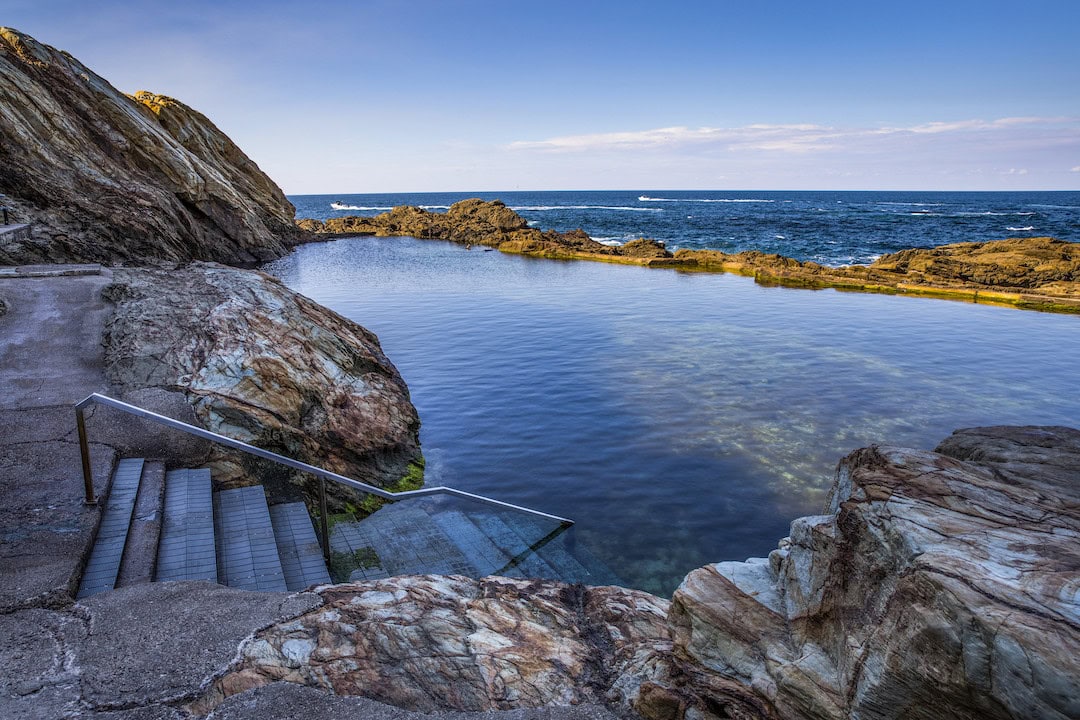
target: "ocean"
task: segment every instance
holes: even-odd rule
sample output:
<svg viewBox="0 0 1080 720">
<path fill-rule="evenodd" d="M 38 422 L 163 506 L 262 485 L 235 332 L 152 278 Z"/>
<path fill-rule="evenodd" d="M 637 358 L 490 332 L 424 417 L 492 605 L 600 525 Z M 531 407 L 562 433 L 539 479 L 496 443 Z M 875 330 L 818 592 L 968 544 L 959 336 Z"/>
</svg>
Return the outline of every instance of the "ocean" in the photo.
<svg viewBox="0 0 1080 720">
<path fill-rule="evenodd" d="M 374 331 L 407 382 L 420 415 L 428 484 L 445 484 L 575 519 L 576 539 L 633 587 L 668 596 L 687 572 L 706 563 L 766 556 L 797 516 L 820 513 L 840 457 L 875 442 L 930 449 L 956 428 L 1000 424 L 1080 425 L 1080 317 L 925 298 L 764 287 L 745 277 L 515 256 L 438 241 L 363 237 L 306 245 L 266 267 L 293 288 Z M 681 247 L 759 248 L 837 264 L 931 241 L 984 240 L 1018 234 L 1007 227 L 1033 227 L 1029 232 L 1077 240 L 1080 194 L 684 193 L 492 193 L 544 228 L 583 228 L 596 238 L 652 236 Z M 332 200 L 374 209 L 407 203 L 443 206 L 474 193 L 430 195 L 292 197 L 300 216 L 329 217 Z M 716 235 L 679 221 L 682 213 L 707 217 Z M 771 235 L 777 245 L 765 248 L 752 239 Z M 773 200 L 741 203 L 698 200 Z"/>
<path fill-rule="evenodd" d="M 374 215 L 398 205 L 415 205 L 442 212 L 454 202 L 471 197 L 502 200 L 537 228 L 565 231 L 581 228 L 600 243 L 619 244 L 642 236 L 662 241 L 670 248 L 706 248 L 732 252 L 758 250 L 830 265 L 865 264 L 882 255 L 911 247 L 930 247 L 951 243 L 1022 237 L 1048 236 L 1080 242 L 1080 192 L 887 192 L 639 191 L 438 193 L 292 196 L 299 217 L 325 218 L 348 215 Z M 329 206 L 337 201 L 351 208 L 338 211 Z"/>
</svg>

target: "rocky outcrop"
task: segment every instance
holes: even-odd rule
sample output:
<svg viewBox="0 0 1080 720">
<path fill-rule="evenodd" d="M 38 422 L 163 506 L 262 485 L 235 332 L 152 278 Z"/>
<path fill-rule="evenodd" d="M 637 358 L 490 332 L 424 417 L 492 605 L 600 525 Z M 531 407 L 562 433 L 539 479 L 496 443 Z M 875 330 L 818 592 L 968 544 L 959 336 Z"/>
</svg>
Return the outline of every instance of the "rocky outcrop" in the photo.
<svg viewBox="0 0 1080 720">
<path fill-rule="evenodd" d="M 151 388 L 184 394 L 201 424 L 208 429 L 379 486 L 394 486 L 420 458 L 418 441 L 419 421 L 403 379 L 383 353 L 376 337 L 360 326 L 287 289 L 281 282 L 266 274 L 205 263 L 172 270 L 115 270 L 113 283 L 103 294 L 116 306 L 104 330 L 106 372 L 126 396 Z M 218 468 L 217 481 L 244 474 L 238 466 Z"/>
<path fill-rule="evenodd" d="M 765 561 L 717 564 L 691 573 L 674 596 L 671 615 L 675 653 L 747 686 L 774 703 L 781 716 L 833 718 L 1066 718 L 1080 714 L 1080 431 L 1063 428 L 985 428 L 958 432 L 933 452 L 877 446 L 855 452 L 841 462 L 827 515 L 795 520 L 790 537 Z"/>
<path fill-rule="evenodd" d="M 51 262 L 133 262 L 151 259 L 180 260 L 205 259 L 237 264 L 267 260 L 283 255 L 289 246 L 308 237 L 293 222 L 295 210 L 278 187 L 244 153 L 203 115 L 171 98 L 144 92 L 126 96 L 72 57 L 11 28 L 0 28 L 0 190 L 14 209 L 14 221 L 34 223 L 32 239 L 0 243 L 0 264 Z"/>
<path fill-rule="evenodd" d="M 643 238 L 612 247 L 594 241 L 582 230 L 563 232 L 528 227 L 527 221 L 500 202 L 471 199 L 454 204 L 445 214 L 402 205 L 378 216 L 333 218 L 323 222 L 304 218 L 297 223 L 301 229 L 319 235 L 348 236 L 353 235 L 406 236 L 494 246 L 503 252 L 555 259 L 580 259 L 709 272 L 730 272 L 754 277 L 758 283 L 808 288 L 834 288 L 872 292 L 917 294 L 1012 305 L 1026 309 L 1080 313 L 1080 245 L 1049 238 L 1030 238 L 947 245 L 929 249 L 911 249 L 883 256 L 869 266 L 830 267 L 754 250 L 731 254 L 715 250 L 680 249 L 673 253 L 659 241 Z"/>
<path fill-rule="evenodd" d="M 982 428 L 957 432 L 934 452 L 879 446 L 858 450 L 840 462 L 827 514 L 793 521 L 790 535 L 768 559 L 718 563 L 690 573 L 669 603 L 640 592 L 617 588 L 585 588 L 546 581 L 410 577 L 318 589 L 324 603 L 318 609 L 260 632 L 244 646 L 238 661 L 194 707 L 205 712 L 228 696 L 269 683 L 285 681 L 378 700 L 414 710 L 476 710 L 604 702 L 616 712 L 633 711 L 646 718 L 1073 718 L 1080 711 L 1080 431 L 1063 428 Z"/>
<path fill-rule="evenodd" d="M 473 198 L 454 203 L 445 213 L 437 213 L 411 206 L 398 206 L 387 212 L 371 217 L 348 216 L 321 221 L 305 219 L 296 222 L 305 231 L 323 235 L 346 236 L 356 235 L 405 236 L 495 247 L 505 252 L 552 258 L 632 259 L 636 262 L 650 258 L 671 258 L 672 254 L 656 241 L 647 239 L 635 240 L 623 246 L 608 246 L 594 240 L 580 229 L 567 232 L 545 231 L 529 227 L 527 221 L 500 201 L 485 201 Z"/>
</svg>

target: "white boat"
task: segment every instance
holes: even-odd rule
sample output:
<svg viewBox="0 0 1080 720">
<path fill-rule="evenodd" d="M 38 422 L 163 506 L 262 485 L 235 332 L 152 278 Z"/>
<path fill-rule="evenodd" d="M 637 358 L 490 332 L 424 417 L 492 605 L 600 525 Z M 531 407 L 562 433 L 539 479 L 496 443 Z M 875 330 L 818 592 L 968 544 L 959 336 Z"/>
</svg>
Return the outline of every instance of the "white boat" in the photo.
<svg viewBox="0 0 1080 720">
<path fill-rule="evenodd" d="M 351 209 L 350 206 L 341 201 L 335 201 L 331 203 L 331 208 L 337 210 L 342 210 Z"/>
</svg>

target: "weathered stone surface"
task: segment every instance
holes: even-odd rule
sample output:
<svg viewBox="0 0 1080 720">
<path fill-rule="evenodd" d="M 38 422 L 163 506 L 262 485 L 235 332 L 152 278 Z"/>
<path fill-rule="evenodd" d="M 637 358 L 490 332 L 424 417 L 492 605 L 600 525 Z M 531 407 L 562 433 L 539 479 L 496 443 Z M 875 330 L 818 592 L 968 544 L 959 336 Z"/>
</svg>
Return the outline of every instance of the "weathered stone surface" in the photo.
<svg viewBox="0 0 1080 720">
<path fill-rule="evenodd" d="M 773 703 L 782 717 L 861 718 L 1063 718 L 1080 716 L 1080 492 L 1080 431 L 1058 428 L 993 428 L 962 431 L 943 443 L 939 453 L 880 446 L 857 451 L 841 462 L 831 501 L 832 514 L 793 522 L 791 536 L 769 560 L 715 565 L 692 572 L 674 595 L 671 614 L 676 655 L 748 686 Z M 942 453 L 978 460 L 965 462 Z"/>
<path fill-rule="evenodd" d="M 405 384 L 371 332 L 297 294 L 267 274 L 202 263 L 175 270 L 116 270 L 115 283 L 105 291 L 116 307 L 105 328 L 105 359 L 109 380 L 128 393 L 151 387 L 185 393 L 200 423 L 208 429 L 373 484 L 392 485 L 419 459 L 419 421 Z"/>
<path fill-rule="evenodd" d="M 211 259 L 231 263 L 248 263 L 277 257 L 307 236 L 293 224 L 294 209 L 277 186 L 205 116 L 171 98 L 144 92 L 126 96 L 72 57 L 11 28 L 0 28 L 0 193 L 6 194 L 16 222 L 33 222 L 33 238 L 28 242 L 15 239 L 0 246 L 0 264 L 53 262 Z"/>
<path fill-rule="evenodd" d="M 666 601 L 637 591 L 618 588 L 586 588 L 549 581 L 533 581 L 504 578 L 421 577 L 416 576 L 319 589 L 326 604 L 318 610 L 262 632 L 244 646 L 239 666 L 218 681 L 199 707 L 205 709 L 238 692 L 279 680 L 320 687 L 341 695 L 356 695 L 418 711 L 509 709 L 605 702 L 609 693 L 635 697 L 642 672 L 667 645 Z"/>
<path fill-rule="evenodd" d="M 398 206 L 387 212 L 373 217 L 350 216 L 330 219 L 324 222 L 309 219 L 297 220 L 298 226 L 306 231 L 321 234 L 344 235 L 408 236 L 424 239 L 437 239 L 496 247 L 505 252 L 555 258 L 571 257 L 626 258 L 636 262 L 653 258 L 671 258 L 672 254 L 656 241 L 645 239 L 632 241 L 623 246 L 608 246 L 594 240 L 580 229 L 567 232 L 545 231 L 529 227 L 527 221 L 500 201 L 485 201 L 478 199 L 468 199 L 453 204 L 445 213 L 437 213 L 411 206 Z"/>
<path fill-rule="evenodd" d="M 198 690 L 205 680 L 228 665 L 241 642 L 256 629 L 310 610 L 322 603 L 318 595 L 242 591 L 204 582 L 175 582 L 139 585 L 103 593 L 78 603 L 86 614 L 86 639 L 74 646 L 72 665 L 79 670 L 81 700 L 92 707 L 104 708 L 143 705 L 189 696 Z"/>
<path fill-rule="evenodd" d="M 270 717 L 291 718 L 316 718 L 320 720 L 570 720 L 615 720 L 619 717 L 600 705 L 565 706 L 543 709 L 524 709 L 470 713 L 449 711 L 429 714 L 408 711 L 364 698 L 336 696 L 317 689 L 286 682 L 277 682 L 250 690 L 229 698 L 213 712 L 212 720 L 265 720 Z"/>
</svg>

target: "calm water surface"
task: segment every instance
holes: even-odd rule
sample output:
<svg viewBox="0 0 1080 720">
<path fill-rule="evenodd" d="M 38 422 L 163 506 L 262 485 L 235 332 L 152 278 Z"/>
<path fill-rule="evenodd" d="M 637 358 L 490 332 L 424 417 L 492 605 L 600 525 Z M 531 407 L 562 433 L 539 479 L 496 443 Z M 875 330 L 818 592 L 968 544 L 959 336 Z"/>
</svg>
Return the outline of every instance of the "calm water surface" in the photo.
<svg viewBox="0 0 1080 720">
<path fill-rule="evenodd" d="M 267 268 L 294 289 L 375 331 L 407 382 L 423 422 L 421 441 L 428 461 L 428 483 L 454 486 L 576 519 L 578 538 L 634 587 L 669 595 L 687 571 L 709 562 L 765 555 L 785 533 L 792 517 L 819 512 L 840 456 L 876 441 L 930 449 L 956 428 L 992 424 L 1080 424 L 1080 318 L 937 300 L 761 287 L 744 277 L 673 272 L 594 263 L 535 260 L 411 238 L 358 238 L 305 246 Z"/>
</svg>

